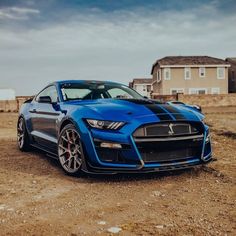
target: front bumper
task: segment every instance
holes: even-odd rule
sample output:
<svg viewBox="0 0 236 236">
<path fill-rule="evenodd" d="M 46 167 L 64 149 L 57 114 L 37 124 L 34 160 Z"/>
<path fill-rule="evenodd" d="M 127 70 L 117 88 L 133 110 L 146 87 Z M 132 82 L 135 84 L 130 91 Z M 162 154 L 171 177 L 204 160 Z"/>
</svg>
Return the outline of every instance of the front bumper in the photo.
<svg viewBox="0 0 236 236">
<path fill-rule="evenodd" d="M 191 167 L 208 163 L 212 160 L 212 153 L 210 140 L 206 141 L 208 133 L 207 131 L 203 134 L 198 148 L 199 148 L 198 152 L 190 153 L 191 155 L 187 156 L 183 156 L 183 158 L 178 158 L 177 160 L 169 158 L 168 160 L 164 161 L 148 161 L 144 159 L 142 154 L 138 146 L 137 140 L 134 139 L 132 135 L 126 135 L 122 133 L 118 133 L 93 129 L 88 131 L 83 139 L 85 141 L 84 145 L 85 161 L 86 165 L 83 166 L 83 170 L 86 172 L 95 173 L 108 173 L 112 174 L 117 173 L 141 173 L 178 170 L 182 169 L 191 168 Z M 104 148 L 99 148 L 99 144 L 102 142 L 107 142 L 114 143 L 122 145 L 122 149 L 118 149 Z M 156 146 L 157 144 L 154 140 L 153 145 Z"/>
</svg>

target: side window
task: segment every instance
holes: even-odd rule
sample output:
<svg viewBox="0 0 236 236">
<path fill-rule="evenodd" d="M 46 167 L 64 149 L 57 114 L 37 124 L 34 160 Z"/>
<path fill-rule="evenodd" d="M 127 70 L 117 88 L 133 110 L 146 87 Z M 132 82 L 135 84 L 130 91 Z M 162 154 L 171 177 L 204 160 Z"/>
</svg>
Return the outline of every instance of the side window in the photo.
<svg viewBox="0 0 236 236">
<path fill-rule="evenodd" d="M 55 86 L 48 86 L 50 87 L 45 88 L 42 92 L 37 95 L 36 100 L 37 102 L 39 99 L 39 97 L 44 96 L 50 96 L 53 103 L 58 101 L 58 96 L 57 91 Z"/>
<path fill-rule="evenodd" d="M 171 72 L 170 68 L 164 68 L 164 79 L 166 80 L 170 80 L 171 78 Z"/>
<path fill-rule="evenodd" d="M 223 67 L 218 67 L 217 70 L 217 79 L 225 79 L 225 68 Z"/>
<path fill-rule="evenodd" d="M 107 91 L 112 98 L 131 98 L 132 96 L 125 91 L 119 88 L 114 88 L 110 89 Z"/>
<path fill-rule="evenodd" d="M 191 68 L 187 67 L 185 67 L 184 70 L 185 80 L 190 80 L 191 78 Z"/>
<path fill-rule="evenodd" d="M 200 67 L 199 70 L 199 77 L 205 77 L 206 75 L 205 67 Z"/>
</svg>

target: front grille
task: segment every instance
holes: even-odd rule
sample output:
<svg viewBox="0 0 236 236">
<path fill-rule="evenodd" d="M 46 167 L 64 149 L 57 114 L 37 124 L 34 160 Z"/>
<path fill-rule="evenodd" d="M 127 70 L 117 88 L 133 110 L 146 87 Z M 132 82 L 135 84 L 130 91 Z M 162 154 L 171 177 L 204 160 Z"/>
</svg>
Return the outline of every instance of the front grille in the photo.
<svg viewBox="0 0 236 236">
<path fill-rule="evenodd" d="M 197 124 L 185 123 L 178 123 L 180 122 L 172 123 L 168 122 L 166 123 L 160 123 L 149 125 L 147 125 L 143 127 L 138 128 L 134 133 L 133 135 L 135 138 L 142 137 L 163 137 L 178 136 L 195 135 L 199 134 L 201 132 L 200 129 Z"/>
<path fill-rule="evenodd" d="M 186 159 L 194 157 L 201 157 L 202 146 L 203 140 L 201 139 L 190 139 L 188 140 L 177 140 L 162 142 L 164 141 L 158 142 L 159 141 L 141 142 L 136 142 L 136 145 L 140 153 L 142 158 L 145 163 L 154 163 L 176 161 L 186 160 Z"/>
</svg>

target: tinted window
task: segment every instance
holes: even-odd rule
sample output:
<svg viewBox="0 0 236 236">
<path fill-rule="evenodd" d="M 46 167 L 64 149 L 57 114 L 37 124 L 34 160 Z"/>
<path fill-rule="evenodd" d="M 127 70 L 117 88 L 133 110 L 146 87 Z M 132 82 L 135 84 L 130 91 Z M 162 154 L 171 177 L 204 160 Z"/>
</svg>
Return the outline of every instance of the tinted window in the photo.
<svg viewBox="0 0 236 236">
<path fill-rule="evenodd" d="M 39 98 L 39 97 L 43 96 L 47 96 L 51 97 L 52 102 L 57 102 L 58 100 L 58 96 L 57 92 L 56 87 L 52 85 L 53 86 L 50 86 L 46 88 L 37 95 L 36 100 L 37 102 Z"/>
</svg>

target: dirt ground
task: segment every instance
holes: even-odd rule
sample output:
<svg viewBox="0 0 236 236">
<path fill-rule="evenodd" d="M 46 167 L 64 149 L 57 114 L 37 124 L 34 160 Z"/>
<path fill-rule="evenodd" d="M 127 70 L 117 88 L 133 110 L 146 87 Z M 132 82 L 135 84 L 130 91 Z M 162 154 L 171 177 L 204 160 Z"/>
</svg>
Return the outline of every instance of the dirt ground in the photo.
<svg viewBox="0 0 236 236">
<path fill-rule="evenodd" d="M 172 173 L 135 175 L 99 176 L 86 176 L 79 178 L 66 176 L 57 163 L 42 153 L 35 151 L 31 153 L 23 153 L 18 150 L 15 139 L 17 114 L 13 113 L 0 113 L 0 235 L 108 235 L 114 234 L 108 230 L 120 229 L 119 235 L 236 235 L 236 107 L 228 107 L 226 108 L 212 108 L 204 109 L 206 116 L 206 122 L 211 126 L 214 156 L 218 160 L 205 167 L 200 167 L 189 170 Z"/>
</svg>

